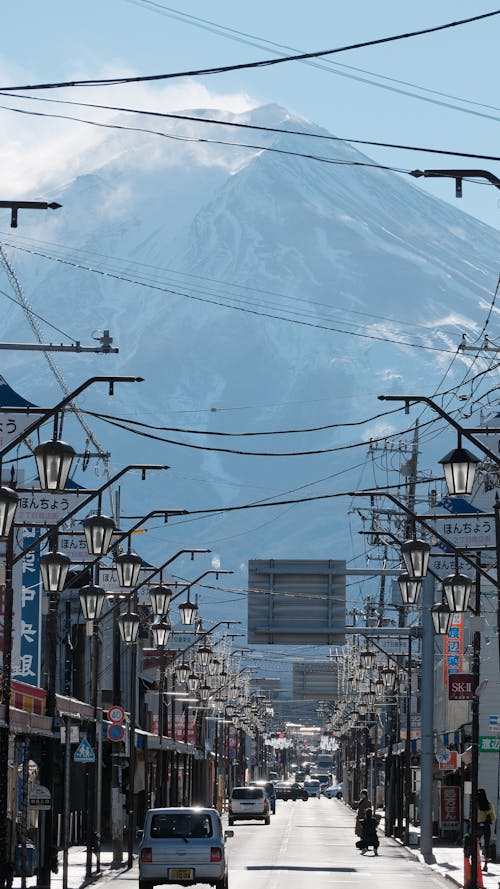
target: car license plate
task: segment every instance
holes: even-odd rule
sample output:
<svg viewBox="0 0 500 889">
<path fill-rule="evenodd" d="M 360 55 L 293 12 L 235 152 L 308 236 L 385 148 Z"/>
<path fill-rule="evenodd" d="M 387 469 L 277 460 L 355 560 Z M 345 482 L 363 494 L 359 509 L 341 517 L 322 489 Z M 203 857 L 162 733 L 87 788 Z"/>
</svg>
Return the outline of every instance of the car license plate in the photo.
<svg viewBox="0 0 500 889">
<path fill-rule="evenodd" d="M 169 871 L 169 879 L 176 880 L 189 880 L 194 878 L 193 869 L 187 868 L 171 868 Z"/>
</svg>

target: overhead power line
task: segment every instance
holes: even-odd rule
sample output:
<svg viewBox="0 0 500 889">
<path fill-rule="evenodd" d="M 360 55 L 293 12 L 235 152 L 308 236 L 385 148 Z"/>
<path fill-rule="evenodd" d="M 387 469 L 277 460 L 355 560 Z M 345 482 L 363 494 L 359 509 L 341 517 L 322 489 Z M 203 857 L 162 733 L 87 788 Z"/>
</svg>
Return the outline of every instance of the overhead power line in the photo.
<svg viewBox="0 0 500 889">
<path fill-rule="evenodd" d="M 225 453 L 240 456 L 269 457 L 291 457 L 312 456 L 346 451 L 362 447 L 366 448 L 370 445 L 393 438 L 397 433 L 387 434 L 354 443 L 325 448 L 300 451 L 280 452 L 254 451 L 245 451 L 233 448 L 217 447 L 210 445 L 202 445 L 170 439 L 159 435 L 129 426 L 127 421 L 119 418 L 112 419 L 93 411 L 92 416 L 110 425 L 143 438 L 161 442 L 180 447 L 207 452 Z M 406 434 L 408 430 L 397 435 Z"/>
<path fill-rule="evenodd" d="M 372 161 L 356 161 L 337 158 L 332 158 L 270 146 L 247 143 L 229 142 L 225 140 L 185 136 L 130 126 L 83 119 L 68 115 L 51 114 L 44 112 L 37 112 L 32 110 L 15 108 L 7 106 L 0 106 L 0 109 L 35 117 L 70 120 L 106 129 L 110 129 L 144 133 L 180 142 L 222 145 L 288 156 L 303 158 L 335 166 L 363 167 L 392 172 L 405 173 L 412 176 L 411 170 L 387 165 L 383 165 Z"/>
<path fill-rule="evenodd" d="M 18 99 L 110 111 L 163 119 L 198 123 L 246 130 L 311 138 L 338 143 L 343 143 L 456 157 L 494 161 L 500 161 L 500 156 L 421 146 L 336 136 L 335 135 L 294 129 L 287 127 L 275 127 L 186 114 L 153 111 L 123 106 L 118 106 L 24 95 L 11 95 L 0 91 L 0 95 L 13 99 Z M 196 139 L 192 137 L 184 137 L 180 135 L 100 121 L 93 121 L 76 117 L 16 108 L 2 105 L 1 109 L 18 113 L 55 119 L 64 119 L 112 129 L 136 131 L 178 140 L 212 142 L 210 139 Z M 216 144 L 225 144 L 261 150 L 272 150 L 271 147 L 222 142 L 217 141 Z M 330 159 L 332 163 L 352 163 L 347 161 Z M 492 118 L 500 123 L 500 117 Z M 313 159 L 320 160 L 319 156 Z M 327 157 L 321 159 L 327 161 Z"/>
<path fill-rule="evenodd" d="M 360 426 L 405 409 L 401 407 L 387 411 L 383 411 L 358 421 L 349 421 L 312 427 L 295 429 L 235 432 L 231 432 L 162 426 L 150 424 L 136 420 L 91 411 L 87 411 L 88 415 L 97 417 L 104 420 L 115 420 L 136 426 L 157 431 L 165 431 L 186 434 L 193 434 L 207 436 L 240 437 L 299 434 L 336 429 L 350 428 Z"/>
<path fill-rule="evenodd" d="M 476 116 L 497 120 L 497 118 L 483 112 L 453 104 L 443 99 L 493 111 L 500 111 L 499 107 L 461 97 L 397 78 L 382 74 L 360 67 L 325 59 L 324 61 L 304 60 L 303 64 L 319 69 L 331 75 L 345 78 L 404 96 Z M 209 32 L 233 41 L 260 49 L 267 50 L 278 56 L 286 52 L 298 53 L 302 51 L 299 47 L 283 44 L 256 35 L 223 25 L 212 20 L 190 14 L 154 0 L 126 0 L 124 1 L 152 12 Z M 402 87 L 408 87 L 419 90 L 427 95 L 418 94 Z"/>
<path fill-rule="evenodd" d="M 360 42 L 345 45 L 331 49 L 295 54 L 276 58 L 203 69 L 193 69 L 180 72 L 136 76 L 51 82 L 13 86 L 4 86 L 0 89 L 10 92 L 29 89 L 52 89 L 70 87 L 119 85 L 129 83 L 148 82 L 224 73 L 232 71 L 255 69 L 296 61 L 300 61 L 338 54 L 343 52 L 390 43 L 451 29 L 475 22 L 488 19 L 500 15 L 500 8 L 492 11 L 474 16 L 448 22 L 444 24 Z"/>
<path fill-rule="evenodd" d="M 24 247 L 11 242 L 4 241 L 5 245 L 17 250 L 69 266 L 73 268 L 97 274 L 109 279 L 121 281 L 164 293 L 241 312 L 297 325 L 359 337 L 365 339 L 400 345 L 407 347 L 444 354 L 454 354 L 456 350 L 396 339 L 391 337 L 353 331 L 331 325 L 311 322 L 288 317 L 273 311 L 263 311 L 259 309 L 242 306 L 203 296 L 148 282 L 142 281 L 126 275 L 97 268 L 95 264 L 91 266 L 86 265 L 79 260 L 75 261 L 56 256 L 50 255 L 40 250 Z"/>
</svg>

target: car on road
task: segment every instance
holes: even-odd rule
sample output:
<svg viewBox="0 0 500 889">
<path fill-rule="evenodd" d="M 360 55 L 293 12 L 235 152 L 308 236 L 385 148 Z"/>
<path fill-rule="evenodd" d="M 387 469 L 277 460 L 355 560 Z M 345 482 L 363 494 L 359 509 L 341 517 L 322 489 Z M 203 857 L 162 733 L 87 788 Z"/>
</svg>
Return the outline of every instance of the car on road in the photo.
<svg viewBox="0 0 500 889">
<path fill-rule="evenodd" d="M 339 783 L 334 785 L 333 784 L 327 787 L 322 791 L 324 796 L 329 798 L 333 798 L 342 799 L 343 795 L 343 783 Z"/>
<path fill-rule="evenodd" d="M 319 780 L 321 792 L 325 788 L 331 784 L 332 778 L 331 774 L 324 773 L 320 773 L 316 772 L 310 776 L 310 780 Z"/>
<path fill-rule="evenodd" d="M 306 790 L 310 797 L 315 797 L 319 799 L 321 794 L 321 790 L 320 783 L 317 779 L 309 779 L 304 782 L 304 789 Z"/>
<path fill-rule="evenodd" d="M 276 795 L 274 783 L 270 781 L 260 780 L 250 781 L 248 786 L 256 786 L 263 787 L 266 793 L 269 802 L 271 813 L 275 815 L 276 807 Z"/>
<path fill-rule="evenodd" d="M 264 787 L 260 786 L 243 786 L 239 787 L 234 787 L 228 801 L 228 820 L 230 827 L 238 820 L 262 820 L 266 825 L 270 825 L 270 818 L 271 814 L 269 801 Z"/>
<path fill-rule="evenodd" d="M 278 782 L 275 787 L 276 793 L 276 798 L 286 801 L 290 800 L 295 801 L 300 800 L 305 801 L 309 799 L 309 794 L 300 783 L 296 782 L 291 783 L 285 782 Z"/>
<path fill-rule="evenodd" d="M 218 812 L 214 809 L 198 807 L 151 808 L 146 814 L 143 833 L 139 849 L 139 889 L 149 889 L 158 884 L 194 885 L 207 882 L 216 889 L 228 889 L 228 869 L 225 840 L 234 835 L 233 831 L 224 831 Z"/>
</svg>

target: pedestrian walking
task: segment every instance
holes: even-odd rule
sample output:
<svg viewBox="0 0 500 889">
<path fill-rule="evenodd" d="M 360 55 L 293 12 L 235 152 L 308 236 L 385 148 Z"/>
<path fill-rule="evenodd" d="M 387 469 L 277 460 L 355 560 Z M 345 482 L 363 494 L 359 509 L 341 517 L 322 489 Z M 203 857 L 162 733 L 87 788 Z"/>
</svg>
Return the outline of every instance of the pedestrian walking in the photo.
<svg viewBox="0 0 500 889">
<path fill-rule="evenodd" d="M 477 805 L 477 820 L 479 835 L 483 837 L 484 849 L 484 864 L 482 869 L 485 874 L 488 870 L 488 861 L 490 857 L 491 825 L 495 821 L 496 817 L 493 805 L 487 798 L 485 790 L 482 788 L 478 790 Z"/>
<path fill-rule="evenodd" d="M 368 791 L 364 788 L 361 792 L 359 801 L 354 803 L 357 812 L 355 826 L 355 832 L 356 836 L 361 837 L 362 835 L 362 822 L 368 809 L 372 810 L 372 804 L 368 796 Z"/>
<path fill-rule="evenodd" d="M 375 856 L 378 856 L 379 840 L 377 834 L 377 826 L 379 822 L 379 818 L 373 815 L 371 808 L 368 808 L 361 823 L 361 838 L 356 844 L 357 848 L 360 848 L 361 854 L 365 854 L 369 847 L 373 847 Z"/>
</svg>

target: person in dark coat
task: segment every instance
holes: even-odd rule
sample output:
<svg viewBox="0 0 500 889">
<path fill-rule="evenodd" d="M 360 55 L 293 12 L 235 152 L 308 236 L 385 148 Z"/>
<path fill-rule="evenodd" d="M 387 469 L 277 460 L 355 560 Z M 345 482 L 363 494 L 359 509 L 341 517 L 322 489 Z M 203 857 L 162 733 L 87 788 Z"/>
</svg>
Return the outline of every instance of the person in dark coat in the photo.
<svg viewBox="0 0 500 889">
<path fill-rule="evenodd" d="M 356 836 L 361 837 L 362 833 L 362 822 L 368 809 L 372 809 L 372 804 L 369 798 L 367 789 L 363 789 L 361 792 L 359 801 L 354 804 L 357 812 L 355 826 L 355 832 Z"/>
<path fill-rule="evenodd" d="M 378 856 L 379 838 L 378 840 L 377 832 L 378 818 L 373 815 L 372 811 L 369 807 L 365 812 L 365 816 L 361 822 L 361 838 L 355 845 L 360 849 L 361 854 L 365 854 L 369 847 L 373 847 L 375 856 Z"/>
</svg>

